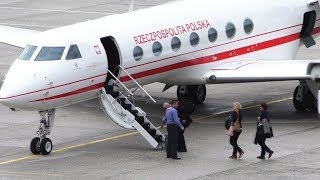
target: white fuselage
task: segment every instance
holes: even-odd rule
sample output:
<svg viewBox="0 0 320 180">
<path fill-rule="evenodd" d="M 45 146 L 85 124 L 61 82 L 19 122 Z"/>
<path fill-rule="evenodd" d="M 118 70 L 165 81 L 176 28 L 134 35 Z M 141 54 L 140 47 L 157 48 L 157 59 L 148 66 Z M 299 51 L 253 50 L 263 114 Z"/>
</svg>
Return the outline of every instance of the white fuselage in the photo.
<svg viewBox="0 0 320 180">
<path fill-rule="evenodd" d="M 184 85 L 205 84 L 204 75 L 211 69 L 222 64 L 237 61 L 243 61 L 255 59 L 268 60 L 293 59 L 301 45 L 300 34 L 305 12 L 316 10 L 319 15 L 319 8 L 308 7 L 305 0 L 274 0 L 270 1 L 244 0 L 239 1 L 185 0 L 123 14 L 109 16 L 94 20 L 51 30 L 41 33 L 30 45 L 39 46 L 29 61 L 16 59 L 8 73 L 0 93 L 0 102 L 12 108 L 31 110 L 43 110 L 52 109 L 91 99 L 96 98 L 107 77 L 108 61 L 106 52 L 100 38 L 111 36 L 116 42 L 120 57 L 120 64 L 139 84 L 143 85 L 155 82 L 160 82 L 172 85 Z M 34 61 L 41 47 L 60 46 L 67 47 L 61 60 L 47 61 Z M 82 56 L 80 59 L 66 60 L 66 56 L 69 46 L 77 43 Z M 135 85 L 122 70 L 118 77 L 129 88 Z M 229 23 L 235 24 L 236 33 L 231 39 L 226 36 L 226 26 Z M 247 18 L 253 21 L 253 31 L 247 34 L 244 29 L 244 22 Z M 193 31 L 199 35 L 199 44 L 193 47 L 190 43 L 190 35 Z M 136 46 L 142 47 L 143 55 L 139 61 L 135 60 L 133 51 Z M 171 45 L 173 37 L 178 37 L 181 42 L 181 46 L 177 51 L 173 51 Z M 162 46 L 161 54 L 157 56 L 153 54 L 153 45 L 157 40 Z M 217 31 L 217 39 L 213 42 L 209 41 L 208 32 L 212 27 Z M 320 30 L 320 19 L 318 15 L 313 35 L 317 37 Z"/>
</svg>

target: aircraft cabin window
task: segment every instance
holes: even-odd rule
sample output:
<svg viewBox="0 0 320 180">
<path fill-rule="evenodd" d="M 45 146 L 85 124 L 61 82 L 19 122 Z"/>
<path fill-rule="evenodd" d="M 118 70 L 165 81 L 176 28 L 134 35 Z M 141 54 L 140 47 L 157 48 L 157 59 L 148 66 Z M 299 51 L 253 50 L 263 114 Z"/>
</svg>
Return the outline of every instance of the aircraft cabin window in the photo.
<svg viewBox="0 0 320 180">
<path fill-rule="evenodd" d="M 208 31 L 208 38 L 211 43 L 215 42 L 217 40 L 218 34 L 216 29 L 214 28 L 210 28 Z"/>
<path fill-rule="evenodd" d="M 181 42 L 179 38 L 177 37 L 173 37 L 171 41 L 171 46 L 173 51 L 175 52 L 179 51 L 179 50 L 181 46 Z"/>
<path fill-rule="evenodd" d="M 135 60 L 138 61 L 142 59 L 143 55 L 143 50 L 140 46 L 136 46 L 134 49 L 133 54 Z"/>
<path fill-rule="evenodd" d="M 250 34 L 253 30 L 254 26 L 253 21 L 250 19 L 248 18 L 244 20 L 244 30 L 246 34 Z"/>
<path fill-rule="evenodd" d="M 161 55 L 162 51 L 162 46 L 160 42 L 156 41 L 157 42 L 154 42 L 152 47 L 153 53 L 156 57 L 157 56 Z"/>
<path fill-rule="evenodd" d="M 19 57 L 20 60 L 30 60 L 32 56 L 37 48 L 37 46 L 35 46 L 27 45 Z"/>
<path fill-rule="evenodd" d="M 49 61 L 60 60 L 63 54 L 65 47 L 42 47 L 42 48 L 39 53 L 35 59 L 35 61 Z"/>
<path fill-rule="evenodd" d="M 70 60 L 75 59 L 82 58 L 81 54 L 77 45 L 71 45 L 67 54 L 66 59 L 66 60 Z"/>
<path fill-rule="evenodd" d="M 191 46 L 195 47 L 199 44 L 200 38 L 199 40 L 199 35 L 197 33 L 193 32 L 190 34 L 190 42 Z"/>
<path fill-rule="evenodd" d="M 236 32 L 236 28 L 234 24 L 232 23 L 228 23 L 226 26 L 226 34 L 229 39 L 233 38 L 234 37 Z"/>
</svg>

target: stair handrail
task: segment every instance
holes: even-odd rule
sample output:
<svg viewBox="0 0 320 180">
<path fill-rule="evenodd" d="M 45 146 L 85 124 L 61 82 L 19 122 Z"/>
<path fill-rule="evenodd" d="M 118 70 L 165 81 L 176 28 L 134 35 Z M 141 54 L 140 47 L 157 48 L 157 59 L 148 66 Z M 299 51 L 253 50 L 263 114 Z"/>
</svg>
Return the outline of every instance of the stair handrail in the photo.
<svg viewBox="0 0 320 180">
<path fill-rule="evenodd" d="M 133 96 L 133 93 L 120 81 L 108 68 L 108 72 L 120 83 L 122 87 L 124 87 L 127 92 L 129 92 L 129 94 Z"/>
<path fill-rule="evenodd" d="M 155 99 L 139 84 L 122 66 L 118 65 L 129 77 L 133 80 L 144 93 L 155 103 L 156 103 Z"/>
</svg>

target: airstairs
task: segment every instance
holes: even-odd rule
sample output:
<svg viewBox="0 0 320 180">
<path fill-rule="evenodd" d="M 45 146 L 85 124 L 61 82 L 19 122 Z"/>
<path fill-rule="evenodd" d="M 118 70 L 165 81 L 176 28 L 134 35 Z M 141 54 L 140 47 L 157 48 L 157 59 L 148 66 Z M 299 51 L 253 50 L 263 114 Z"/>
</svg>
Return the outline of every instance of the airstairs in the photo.
<svg viewBox="0 0 320 180">
<path fill-rule="evenodd" d="M 103 110 L 108 117 L 115 123 L 121 127 L 130 130 L 137 130 L 147 141 L 153 148 L 163 147 L 162 145 L 165 139 L 165 137 L 148 119 L 145 112 L 140 108 L 134 105 L 133 93 L 138 89 L 142 90 L 143 93 L 148 96 L 151 101 L 156 102 L 145 90 L 142 86 L 137 83 L 120 65 L 119 68 L 129 76 L 137 86 L 135 90 L 131 92 L 109 69 L 108 71 L 113 77 L 116 81 L 116 84 L 114 85 L 108 85 L 102 88 L 100 94 L 100 102 Z M 115 85 L 120 87 L 121 85 L 123 92 L 113 90 Z"/>
</svg>

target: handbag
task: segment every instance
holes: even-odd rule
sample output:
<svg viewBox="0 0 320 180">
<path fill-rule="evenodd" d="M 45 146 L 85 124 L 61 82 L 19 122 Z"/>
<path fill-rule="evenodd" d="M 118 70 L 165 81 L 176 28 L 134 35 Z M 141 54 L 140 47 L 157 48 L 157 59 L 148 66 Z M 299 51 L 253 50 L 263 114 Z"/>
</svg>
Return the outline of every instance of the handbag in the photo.
<svg viewBox="0 0 320 180">
<path fill-rule="evenodd" d="M 273 132 L 271 124 L 269 120 L 264 118 L 262 121 L 263 129 L 264 133 L 266 138 L 272 138 L 273 136 Z"/>
<path fill-rule="evenodd" d="M 241 128 L 239 119 L 239 115 L 237 112 L 237 119 L 233 126 L 233 131 L 238 132 L 242 131 L 241 130 Z"/>
</svg>

